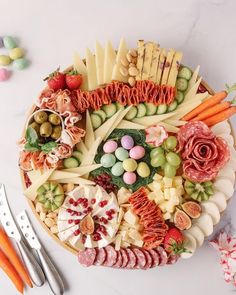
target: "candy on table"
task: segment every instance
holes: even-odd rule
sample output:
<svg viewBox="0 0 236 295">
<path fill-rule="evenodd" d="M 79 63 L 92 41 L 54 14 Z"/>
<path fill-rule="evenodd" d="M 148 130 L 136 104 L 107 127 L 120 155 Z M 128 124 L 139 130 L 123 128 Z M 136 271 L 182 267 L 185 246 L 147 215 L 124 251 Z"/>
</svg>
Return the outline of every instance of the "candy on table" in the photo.
<svg viewBox="0 0 236 295">
<path fill-rule="evenodd" d="M 0 39 L 0 48 L 3 47 L 4 43 L 3 45 L 3 40 L 1 36 Z"/>
<path fill-rule="evenodd" d="M 13 67 L 18 70 L 22 70 L 26 68 L 28 65 L 28 61 L 24 58 L 20 58 L 13 61 Z"/>
<path fill-rule="evenodd" d="M 0 82 L 8 80 L 9 76 L 10 78 L 10 73 L 7 69 L 3 68 L 1 68 L 0 71 Z"/>
<path fill-rule="evenodd" d="M 22 48 L 17 47 L 12 49 L 11 49 L 9 53 L 10 58 L 13 60 L 19 59 L 23 57 L 24 56 L 24 52 Z"/>
<path fill-rule="evenodd" d="M 0 55 L 0 64 L 1 66 L 5 66 L 9 65 L 12 61 L 9 56 L 5 55 Z"/>
<path fill-rule="evenodd" d="M 8 49 L 12 49 L 16 47 L 17 46 L 16 42 L 14 38 L 10 36 L 5 36 L 3 39 L 3 43 L 5 48 Z"/>
</svg>

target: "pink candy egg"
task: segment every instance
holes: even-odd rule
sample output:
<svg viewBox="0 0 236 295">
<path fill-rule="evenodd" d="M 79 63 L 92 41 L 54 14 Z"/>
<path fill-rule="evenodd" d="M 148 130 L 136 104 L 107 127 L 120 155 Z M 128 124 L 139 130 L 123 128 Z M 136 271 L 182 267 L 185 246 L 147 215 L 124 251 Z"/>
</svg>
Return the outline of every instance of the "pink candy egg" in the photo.
<svg viewBox="0 0 236 295">
<path fill-rule="evenodd" d="M 107 141 L 103 146 L 103 151 L 106 153 L 112 153 L 116 151 L 114 150 L 116 150 L 118 146 L 117 142 L 113 141 L 115 140 L 109 140 L 111 141 Z"/>
<path fill-rule="evenodd" d="M 10 74 L 10 73 L 7 69 L 3 68 L 1 69 L 0 70 L 0 81 L 5 81 L 9 78 Z"/>
<path fill-rule="evenodd" d="M 135 146 L 130 150 L 129 155 L 130 157 L 136 160 L 143 158 L 145 154 L 145 149 L 141 146 Z"/>
<path fill-rule="evenodd" d="M 135 183 L 137 178 L 136 174 L 133 172 L 125 172 L 123 175 L 123 181 L 127 184 L 131 185 Z"/>
</svg>

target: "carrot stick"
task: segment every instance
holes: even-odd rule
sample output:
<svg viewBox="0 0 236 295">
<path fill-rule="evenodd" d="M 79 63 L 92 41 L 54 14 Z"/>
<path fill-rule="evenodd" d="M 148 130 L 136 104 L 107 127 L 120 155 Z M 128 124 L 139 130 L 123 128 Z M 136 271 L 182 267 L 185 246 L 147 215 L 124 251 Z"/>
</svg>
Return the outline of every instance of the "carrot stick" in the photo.
<svg viewBox="0 0 236 295">
<path fill-rule="evenodd" d="M 181 120 L 189 121 L 190 120 L 197 116 L 202 112 L 211 107 L 219 103 L 224 99 L 226 98 L 229 93 L 235 90 L 236 90 L 236 84 L 235 84 L 231 87 L 230 88 L 227 84 L 226 87 L 227 89 L 223 91 L 217 93 L 202 103 L 197 107 L 190 112 L 185 115 Z"/>
<path fill-rule="evenodd" d="M 236 107 L 234 106 L 235 107 L 231 107 L 215 115 L 210 117 L 205 120 L 202 121 L 209 126 L 209 127 L 214 125 L 227 119 L 231 116 L 236 113 Z"/>
<path fill-rule="evenodd" d="M 33 286 L 30 278 L 26 269 L 18 255 L 11 242 L 4 230 L 0 226 L 0 245 L 2 249 L 8 257 L 11 262 L 14 266 L 17 271 L 21 276 L 23 280 L 28 286 L 32 288 Z"/>
<path fill-rule="evenodd" d="M 202 112 L 197 116 L 192 119 L 194 121 L 201 121 L 207 119 L 207 118 L 217 114 L 218 113 L 224 110 L 229 108 L 231 104 L 229 101 L 225 101 L 209 108 Z"/>
<path fill-rule="evenodd" d="M 10 279 L 13 283 L 18 291 L 22 294 L 23 294 L 24 287 L 23 282 L 21 278 L 14 267 L 3 252 L 0 249 L 0 266 Z"/>
</svg>

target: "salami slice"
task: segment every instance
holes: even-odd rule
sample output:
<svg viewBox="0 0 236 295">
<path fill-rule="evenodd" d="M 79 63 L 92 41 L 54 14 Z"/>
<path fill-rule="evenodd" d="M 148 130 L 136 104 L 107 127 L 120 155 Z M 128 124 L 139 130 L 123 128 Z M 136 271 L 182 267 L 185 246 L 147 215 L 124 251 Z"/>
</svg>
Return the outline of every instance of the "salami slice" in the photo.
<svg viewBox="0 0 236 295">
<path fill-rule="evenodd" d="M 78 259 L 81 265 L 85 266 L 86 267 L 92 266 L 93 265 L 96 258 L 97 253 L 95 249 L 93 248 L 88 248 L 84 250 L 79 252 L 78 255 Z"/>
<path fill-rule="evenodd" d="M 103 266 L 107 266 L 110 267 L 114 265 L 117 261 L 117 252 L 114 248 L 113 246 L 109 245 L 105 247 L 106 254 L 106 258 L 103 264 Z"/>
<path fill-rule="evenodd" d="M 160 257 L 158 253 L 156 253 L 158 252 L 152 249 L 151 249 L 149 250 L 148 251 L 152 258 L 153 263 L 152 267 L 155 267 L 159 265 L 160 261 Z"/>
<path fill-rule="evenodd" d="M 104 262 L 106 258 L 106 252 L 104 248 L 97 248 L 96 251 L 97 251 L 97 255 L 95 260 L 94 265 L 100 266 L 103 265 Z"/>
<path fill-rule="evenodd" d="M 163 266 L 167 263 L 168 259 L 168 257 L 166 251 L 160 246 L 158 247 L 157 247 L 156 251 L 157 251 L 160 257 L 160 261 L 159 266 Z"/>
<path fill-rule="evenodd" d="M 123 261 L 123 260 L 122 256 L 121 251 L 117 251 L 117 261 L 116 262 L 113 266 L 113 267 L 118 268 L 122 267 Z"/>
<path fill-rule="evenodd" d="M 127 266 L 129 258 L 128 260 L 128 258 L 127 251 L 124 249 L 120 249 L 121 254 L 122 256 L 122 260 L 123 262 L 121 267 L 123 268 Z"/>
<path fill-rule="evenodd" d="M 148 250 L 144 249 L 141 250 L 144 252 L 144 253 L 146 257 L 147 262 L 145 268 L 145 269 L 152 268 L 153 264 L 153 260 L 151 255 L 150 254 Z"/>
<path fill-rule="evenodd" d="M 133 248 L 132 250 L 136 256 L 137 257 L 137 261 L 136 268 L 141 269 L 145 269 L 146 263 L 147 265 L 147 260 L 145 255 L 144 252 L 137 248 Z"/>
<path fill-rule="evenodd" d="M 170 254 L 168 257 L 167 265 L 168 264 L 174 264 L 178 261 L 179 257 L 179 255 L 174 254 Z"/>
<path fill-rule="evenodd" d="M 128 262 L 126 266 L 126 268 L 131 269 L 132 269 L 136 266 L 137 262 L 137 258 L 133 251 L 129 248 L 126 249 L 126 250 L 128 257 Z"/>
</svg>

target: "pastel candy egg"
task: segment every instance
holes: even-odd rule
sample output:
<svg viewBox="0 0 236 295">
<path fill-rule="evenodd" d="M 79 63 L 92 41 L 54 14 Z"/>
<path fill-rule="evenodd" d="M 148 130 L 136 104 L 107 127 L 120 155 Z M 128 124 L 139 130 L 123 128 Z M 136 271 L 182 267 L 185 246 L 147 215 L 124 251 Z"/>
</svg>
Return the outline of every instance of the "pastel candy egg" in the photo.
<svg viewBox="0 0 236 295">
<path fill-rule="evenodd" d="M 121 143 L 122 147 L 128 150 L 130 150 L 134 145 L 134 141 L 132 137 L 128 135 L 126 135 L 121 138 Z"/>
<path fill-rule="evenodd" d="M 19 58 L 21 59 L 17 59 L 13 61 L 13 67 L 18 70 L 22 70 L 26 68 L 28 65 L 28 61 L 24 58 Z"/>
<path fill-rule="evenodd" d="M 116 164 L 112 167 L 111 172 L 114 176 L 121 176 L 124 172 L 123 163 L 121 162 L 116 162 L 118 163 L 114 163 Z"/>
<path fill-rule="evenodd" d="M 136 170 L 137 166 L 137 162 L 133 159 L 129 158 L 130 159 L 125 159 L 123 162 L 123 166 L 124 170 L 128 172 L 132 172 Z"/>
<path fill-rule="evenodd" d="M 123 148 L 124 147 L 120 147 L 116 149 L 115 154 L 116 158 L 121 161 L 123 161 L 129 157 L 128 151 Z"/>
<path fill-rule="evenodd" d="M 139 176 L 144 178 L 149 176 L 150 174 L 150 169 L 148 165 L 144 162 L 140 162 L 138 165 L 137 169 L 137 173 Z"/>
<path fill-rule="evenodd" d="M 0 65 L 5 66 L 9 65 L 11 62 L 11 60 L 9 56 L 5 55 L 0 55 Z"/>
<path fill-rule="evenodd" d="M 15 39 L 10 36 L 7 36 L 3 38 L 4 47 L 8 49 L 11 49 L 16 47 L 17 45 Z"/>
<path fill-rule="evenodd" d="M 0 39 L 0 48 L 3 47 L 3 40 L 1 36 Z"/>
<path fill-rule="evenodd" d="M 23 57 L 24 53 L 23 49 L 17 47 L 12 49 L 11 48 L 9 55 L 12 60 L 15 60 L 20 58 Z"/>
<path fill-rule="evenodd" d="M 137 160 L 143 158 L 145 154 L 145 149 L 141 146 L 136 146 L 134 147 L 130 150 L 129 155 L 130 157 Z"/>
<path fill-rule="evenodd" d="M 116 150 L 118 145 L 117 142 L 113 141 L 115 140 L 109 140 L 111 141 L 107 141 L 103 146 L 103 151 L 106 153 L 112 153 Z"/>
<path fill-rule="evenodd" d="M 115 156 L 112 154 L 104 154 L 101 158 L 100 163 L 101 161 L 102 166 L 105 168 L 109 168 L 113 166 L 115 164 L 116 160 Z"/>
<path fill-rule="evenodd" d="M 123 181 L 127 184 L 131 185 L 135 183 L 137 178 L 135 173 L 131 172 L 125 172 L 123 175 Z"/>
<path fill-rule="evenodd" d="M 10 72 L 6 69 L 2 68 L 1 70 L 0 68 L 0 81 L 5 81 L 9 78 L 10 74 Z"/>
</svg>

